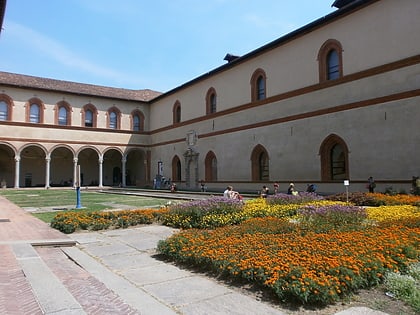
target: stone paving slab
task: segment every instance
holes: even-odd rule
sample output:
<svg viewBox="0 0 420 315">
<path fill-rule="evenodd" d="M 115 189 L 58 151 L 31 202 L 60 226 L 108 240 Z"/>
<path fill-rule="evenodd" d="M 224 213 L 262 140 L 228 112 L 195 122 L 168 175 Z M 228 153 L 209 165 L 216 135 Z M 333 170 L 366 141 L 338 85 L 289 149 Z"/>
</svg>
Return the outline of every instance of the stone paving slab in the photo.
<svg viewBox="0 0 420 315">
<path fill-rule="evenodd" d="M 76 300 L 68 291 L 62 283 L 52 272 L 30 244 L 16 244 L 12 246 L 17 260 L 21 266 L 26 278 L 27 278 L 44 313 L 45 314 L 86 314 L 79 303 Z"/>
<path fill-rule="evenodd" d="M 114 292 L 126 303 L 135 309 L 139 310 L 144 315 L 175 315 L 176 312 L 162 302 L 149 295 L 143 290 L 122 277 L 116 274 L 98 262 L 95 258 L 90 256 L 86 253 L 75 247 L 65 248 L 62 250 L 81 266 L 90 274 L 103 283 L 106 287 Z"/>
<path fill-rule="evenodd" d="M 24 314 L 39 315 L 43 314 L 42 310 L 32 290 L 32 288 L 29 282 L 16 259 L 15 255 L 12 249 L 9 245 L 0 245 L 0 255 L 1 259 L 0 268 L 0 314 Z"/>
</svg>

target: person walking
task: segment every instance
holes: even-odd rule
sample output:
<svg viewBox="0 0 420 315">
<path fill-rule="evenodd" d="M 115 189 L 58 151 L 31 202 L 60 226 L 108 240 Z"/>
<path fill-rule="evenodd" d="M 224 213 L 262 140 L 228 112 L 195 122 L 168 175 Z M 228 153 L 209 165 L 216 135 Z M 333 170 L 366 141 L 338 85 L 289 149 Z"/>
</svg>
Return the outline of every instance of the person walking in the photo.
<svg viewBox="0 0 420 315">
<path fill-rule="evenodd" d="M 374 189 L 376 188 L 376 184 L 372 176 L 371 175 L 368 179 L 368 182 L 367 187 L 369 191 L 369 193 L 374 193 Z"/>
</svg>

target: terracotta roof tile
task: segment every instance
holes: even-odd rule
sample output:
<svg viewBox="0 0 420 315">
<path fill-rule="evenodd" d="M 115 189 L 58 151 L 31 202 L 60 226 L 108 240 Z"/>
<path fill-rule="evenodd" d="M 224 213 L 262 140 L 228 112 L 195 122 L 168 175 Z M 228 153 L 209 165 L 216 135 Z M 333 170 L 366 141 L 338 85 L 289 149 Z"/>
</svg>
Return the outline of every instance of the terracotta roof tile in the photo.
<svg viewBox="0 0 420 315">
<path fill-rule="evenodd" d="M 104 97 L 147 102 L 163 93 L 148 89 L 136 90 L 109 87 L 66 81 L 38 77 L 4 72 L 0 72 L 0 84 L 21 87 L 38 89 L 55 91 L 68 92 L 68 93 Z"/>
</svg>

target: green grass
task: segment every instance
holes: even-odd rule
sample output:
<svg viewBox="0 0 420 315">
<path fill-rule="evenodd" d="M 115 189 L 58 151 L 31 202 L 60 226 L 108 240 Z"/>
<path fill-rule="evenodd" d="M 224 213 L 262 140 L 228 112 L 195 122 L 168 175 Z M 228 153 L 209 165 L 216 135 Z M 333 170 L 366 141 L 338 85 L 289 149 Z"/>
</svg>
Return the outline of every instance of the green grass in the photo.
<svg viewBox="0 0 420 315">
<path fill-rule="evenodd" d="M 166 199 L 128 195 L 109 194 L 92 191 L 80 191 L 82 209 L 75 209 L 77 203 L 76 196 L 76 191 L 72 189 L 35 189 L 13 190 L 7 190 L 0 190 L 0 195 L 6 198 L 20 207 L 23 208 L 29 207 L 34 208 L 43 208 L 47 207 L 54 208 L 64 208 L 69 209 L 63 211 L 98 211 L 119 208 L 118 205 L 123 205 L 131 207 L 133 209 L 146 208 L 159 208 L 166 205 L 170 200 Z M 51 212 L 33 213 L 34 216 L 49 224 L 57 212 L 53 211 Z"/>
</svg>

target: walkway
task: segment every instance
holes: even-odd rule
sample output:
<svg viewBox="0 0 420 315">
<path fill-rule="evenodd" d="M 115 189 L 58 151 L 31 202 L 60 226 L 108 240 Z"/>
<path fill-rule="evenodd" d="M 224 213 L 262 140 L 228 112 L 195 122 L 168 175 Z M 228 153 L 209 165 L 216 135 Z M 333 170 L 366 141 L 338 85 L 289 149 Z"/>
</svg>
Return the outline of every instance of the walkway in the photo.
<svg viewBox="0 0 420 315">
<path fill-rule="evenodd" d="M 158 241 L 170 235 L 176 231 L 165 226 L 153 225 L 123 230 L 75 233 L 67 236 L 45 224 L 0 196 L 0 314 L 148 314 L 152 315 L 179 314 L 274 314 L 283 315 L 287 314 L 284 310 L 248 295 L 206 276 L 185 270 L 155 258 L 155 249 Z M 357 314 L 379 315 L 383 313 L 364 308 L 351 308 L 336 314 L 344 315 Z"/>
</svg>

